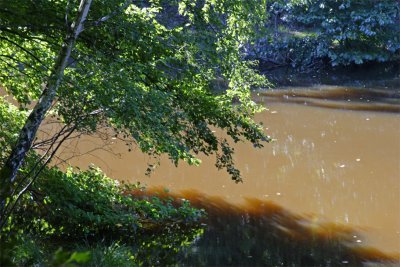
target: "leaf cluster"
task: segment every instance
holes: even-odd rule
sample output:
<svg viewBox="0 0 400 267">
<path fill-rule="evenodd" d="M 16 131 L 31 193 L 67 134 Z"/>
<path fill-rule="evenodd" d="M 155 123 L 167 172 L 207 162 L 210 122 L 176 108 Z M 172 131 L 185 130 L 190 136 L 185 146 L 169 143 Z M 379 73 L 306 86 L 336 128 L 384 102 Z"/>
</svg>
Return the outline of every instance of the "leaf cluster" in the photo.
<svg viewBox="0 0 400 267">
<path fill-rule="evenodd" d="M 162 154 L 167 154 L 176 166 L 181 159 L 191 164 L 199 164 L 198 153 L 219 155 L 224 153 L 221 145 L 224 140 L 217 138 L 212 129 L 221 127 L 234 141 L 249 140 L 257 147 L 261 147 L 263 141 L 269 141 L 261 126 L 252 120 L 254 113 L 263 109 L 251 100 L 249 89 L 266 84 L 266 80 L 253 70 L 254 64 L 243 60 L 242 47 L 254 37 L 254 27 L 259 26 L 264 14 L 263 1 L 160 1 L 126 2 L 115 0 L 93 2 L 83 31 L 74 48 L 52 111 L 66 124 L 75 125 L 79 131 L 90 133 L 101 127 L 115 128 L 115 134 L 138 145 L 142 151 L 157 157 Z M 16 16 L 2 16 L 0 37 L 10 41 L 0 43 L 1 72 L 5 74 L 0 83 L 17 98 L 20 104 L 26 104 L 38 97 L 45 82 L 66 31 L 66 26 L 76 10 L 77 1 L 43 1 L 43 9 L 40 13 L 37 5 L 25 0 L 18 0 L 10 4 L 1 2 L 0 12 L 11 13 Z M 216 80 L 223 80 L 227 86 L 223 91 L 215 92 L 213 85 Z M 235 171 L 234 180 L 241 181 L 240 171 Z M 233 159 L 222 167 L 234 166 Z M 36 7 L 28 11 L 32 4 Z M 39 26 L 48 23 L 49 27 Z"/>
<path fill-rule="evenodd" d="M 7 157 L 10 152 L 11 146 L 10 146 L 18 137 L 18 132 L 22 127 L 23 123 L 26 118 L 26 113 L 20 111 L 4 97 L 0 97 L 0 158 L 0 165 L 4 164 Z"/>
</svg>

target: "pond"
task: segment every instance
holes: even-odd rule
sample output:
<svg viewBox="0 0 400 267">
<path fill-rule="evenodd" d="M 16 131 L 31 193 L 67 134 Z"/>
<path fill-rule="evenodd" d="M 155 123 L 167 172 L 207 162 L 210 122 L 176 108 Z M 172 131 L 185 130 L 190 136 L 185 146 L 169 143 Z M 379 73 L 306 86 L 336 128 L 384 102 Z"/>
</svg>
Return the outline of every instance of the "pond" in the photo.
<svg viewBox="0 0 400 267">
<path fill-rule="evenodd" d="M 379 260 L 399 260 L 400 248 L 400 94 L 399 76 L 387 82 L 355 84 L 328 85 L 324 84 L 294 86 L 286 85 L 270 90 L 259 90 L 253 93 L 255 100 L 269 108 L 256 116 L 256 120 L 264 123 L 267 133 L 277 140 L 261 149 L 255 149 L 248 143 L 235 144 L 236 155 L 235 160 L 244 177 L 244 183 L 235 184 L 224 171 L 218 171 L 214 166 L 215 158 L 203 158 L 201 167 L 192 167 L 181 163 L 177 169 L 165 157 L 150 178 L 144 175 L 148 163 L 153 160 L 136 149 L 129 153 L 124 143 L 113 139 L 105 134 L 98 137 L 82 137 L 66 146 L 60 156 L 69 163 L 84 168 L 92 163 L 100 167 L 110 176 L 124 181 L 135 182 L 166 189 L 173 193 L 186 198 L 209 212 L 204 235 L 179 259 L 183 265 L 207 266 L 236 265 L 284 265 L 320 266 L 359 265 L 363 262 Z"/>
</svg>

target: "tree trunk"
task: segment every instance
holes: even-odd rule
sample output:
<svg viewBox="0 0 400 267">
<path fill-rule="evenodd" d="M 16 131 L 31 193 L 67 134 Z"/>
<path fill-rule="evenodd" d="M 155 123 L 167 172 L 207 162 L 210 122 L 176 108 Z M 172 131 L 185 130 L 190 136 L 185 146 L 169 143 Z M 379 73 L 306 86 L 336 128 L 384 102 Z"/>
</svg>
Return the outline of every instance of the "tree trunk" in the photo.
<svg viewBox="0 0 400 267">
<path fill-rule="evenodd" d="M 60 84 L 73 47 L 76 40 L 79 35 L 83 30 L 83 24 L 88 14 L 92 0 L 81 0 L 77 16 L 66 36 L 60 52 L 49 77 L 45 88 L 38 102 L 27 119 L 20 133 L 18 140 L 14 146 L 8 159 L 3 167 L 0 171 L 0 227 L 4 225 L 5 220 L 7 220 L 7 207 L 12 198 L 12 193 L 16 183 L 16 175 L 27 153 L 30 149 L 39 127 L 55 98 L 58 88 Z"/>
</svg>

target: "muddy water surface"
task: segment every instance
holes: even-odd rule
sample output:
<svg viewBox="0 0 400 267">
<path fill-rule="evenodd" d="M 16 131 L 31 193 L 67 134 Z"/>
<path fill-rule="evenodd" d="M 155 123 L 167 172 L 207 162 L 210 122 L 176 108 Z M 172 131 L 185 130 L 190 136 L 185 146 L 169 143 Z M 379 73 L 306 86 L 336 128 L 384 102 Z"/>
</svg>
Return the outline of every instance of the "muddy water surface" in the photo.
<svg viewBox="0 0 400 267">
<path fill-rule="evenodd" d="M 236 185 L 224 171 L 218 171 L 214 166 L 214 159 L 203 158 L 203 164 L 199 167 L 192 167 L 182 164 L 176 169 L 167 159 L 163 160 L 151 177 L 144 176 L 147 164 L 153 161 L 134 148 L 132 152 L 128 153 L 125 144 L 106 136 L 102 139 L 82 137 L 78 142 L 69 143 L 60 156 L 69 163 L 84 168 L 92 163 L 101 167 L 108 175 L 126 181 L 165 187 L 174 192 L 190 189 L 195 189 L 202 194 L 209 196 L 218 196 L 229 203 L 244 204 L 246 196 L 278 204 L 289 211 L 307 218 L 314 224 L 334 223 L 356 229 L 361 235 L 355 236 L 353 241 L 359 245 L 373 247 L 387 253 L 400 254 L 400 122 L 398 96 L 399 90 L 376 91 L 363 88 L 364 93 L 353 88 L 337 87 L 319 87 L 315 88 L 283 88 L 266 92 L 262 91 L 255 95 L 256 100 L 268 107 L 267 111 L 257 115 L 256 120 L 263 122 L 269 135 L 277 140 L 261 149 L 254 149 L 250 144 L 244 143 L 235 145 L 237 153 L 235 159 L 244 177 L 244 182 Z"/>
</svg>

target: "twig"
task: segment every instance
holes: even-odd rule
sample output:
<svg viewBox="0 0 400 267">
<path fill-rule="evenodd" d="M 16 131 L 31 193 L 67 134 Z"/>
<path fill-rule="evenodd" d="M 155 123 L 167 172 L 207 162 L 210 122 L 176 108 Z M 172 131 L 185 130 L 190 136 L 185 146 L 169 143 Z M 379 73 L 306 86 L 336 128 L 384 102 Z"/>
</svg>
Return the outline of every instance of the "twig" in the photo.
<svg viewBox="0 0 400 267">
<path fill-rule="evenodd" d="M 129 5 L 133 3 L 133 1 L 132 0 L 128 0 L 118 9 L 111 13 L 99 19 L 92 23 L 93 26 L 97 26 L 114 17 L 126 9 Z"/>
</svg>

